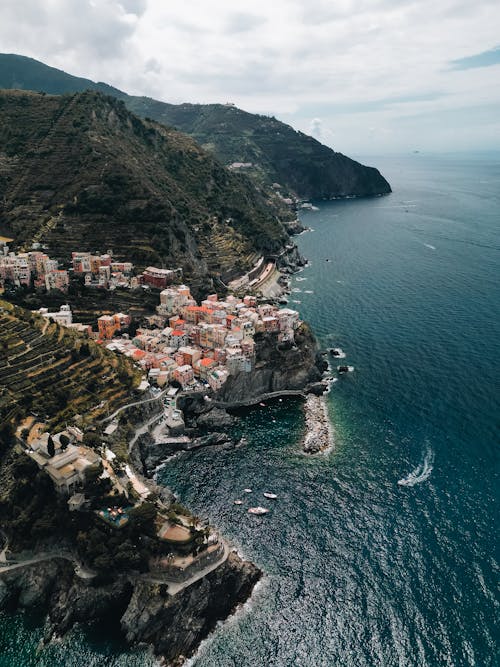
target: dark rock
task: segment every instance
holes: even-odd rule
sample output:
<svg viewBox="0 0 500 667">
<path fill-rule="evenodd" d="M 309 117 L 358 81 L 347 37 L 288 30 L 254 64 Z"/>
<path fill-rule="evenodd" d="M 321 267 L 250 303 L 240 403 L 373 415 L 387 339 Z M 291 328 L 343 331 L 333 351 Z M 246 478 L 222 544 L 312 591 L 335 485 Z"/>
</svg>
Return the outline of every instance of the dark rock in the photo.
<svg viewBox="0 0 500 667">
<path fill-rule="evenodd" d="M 134 644 L 145 642 L 153 646 L 156 653 L 165 657 L 168 663 L 182 656 L 188 657 L 193 654 L 199 644 L 215 627 L 218 621 L 225 619 L 234 611 L 237 605 L 243 603 L 249 596 L 262 573 L 252 564 L 243 561 L 233 552 L 224 564 L 199 581 L 180 592 L 174 597 L 158 594 L 157 586 L 144 581 L 138 581 L 127 609 L 122 618 L 122 627 L 129 643 Z"/>
<path fill-rule="evenodd" d="M 226 562 L 203 578 L 173 596 L 168 595 L 167 586 L 150 583 L 140 577 L 120 577 L 110 583 L 100 584 L 77 578 L 69 561 L 58 560 L 46 561 L 0 575 L 0 609 L 4 608 L 8 601 L 16 601 L 18 607 L 47 612 L 49 621 L 45 634 L 45 641 L 65 634 L 77 623 L 91 623 L 121 619 L 123 633 L 130 644 L 146 643 L 152 645 L 156 654 L 165 657 L 169 664 L 195 652 L 200 643 L 215 627 L 218 621 L 226 619 L 238 605 L 246 601 L 261 575 L 260 570 L 251 563 L 243 561 L 235 554 L 231 553 Z"/>
<path fill-rule="evenodd" d="M 316 342 L 308 326 L 304 323 L 295 335 L 296 345 L 289 349 L 280 349 L 275 335 L 270 334 L 256 335 L 256 362 L 254 370 L 249 373 L 241 372 L 236 375 L 230 376 L 217 395 L 217 399 L 228 404 L 243 402 L 270 393 L 287 390 L 303 390 L 308 384 L 320 381 L 322 377 L 324 361 L 321 355 L 317 355 L 317 349 Z"/>
<path fill-rule="evenodd" d="M 308 392 L 317 396 L 321 396 L 328 389 L 328 385 L 324 382 L 318 382 L 312 384 L 308 386 Z"/>
<path fill-rule="evenodd" d="M 215 406 L 213 406 L 209 411 L 202 414 L 196 420 L 198 427 L 211 429 L 212 428 L 227 428 L 233 425 L 236 421 L 235 417 L 231 415 L 224 410 Z"/>
</svg>

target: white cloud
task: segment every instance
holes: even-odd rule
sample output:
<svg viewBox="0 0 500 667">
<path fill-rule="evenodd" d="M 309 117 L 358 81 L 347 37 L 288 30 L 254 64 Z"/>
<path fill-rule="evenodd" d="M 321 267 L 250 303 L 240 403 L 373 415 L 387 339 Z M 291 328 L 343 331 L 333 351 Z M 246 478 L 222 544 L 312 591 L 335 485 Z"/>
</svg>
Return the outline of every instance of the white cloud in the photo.
<svg viewBox="0 0 500 667">
<path fill-rule="evenodd" d="M 487 133 L 497 129 L 494 107 L 500 103 L 499 66 L 462 71 L 450 70 L 450 61 L 497 47 L 500 6 L 497 1 L 431 0 L 281 0 L 240 0 L 185 0 L 181 4 L 155 0 L 3 0 L 0 30 L 2 50 L 31 56 L 75 74 L 107 82 L 134 94 L 145 94 L 170 102 L 232 102 L 251 111 L 272 113 L 345 152 L 419 147 L 487 147 L 495 138 Z M 474 113 L 480 114 L 483 126 L 474 128 Z"/>
</svg>

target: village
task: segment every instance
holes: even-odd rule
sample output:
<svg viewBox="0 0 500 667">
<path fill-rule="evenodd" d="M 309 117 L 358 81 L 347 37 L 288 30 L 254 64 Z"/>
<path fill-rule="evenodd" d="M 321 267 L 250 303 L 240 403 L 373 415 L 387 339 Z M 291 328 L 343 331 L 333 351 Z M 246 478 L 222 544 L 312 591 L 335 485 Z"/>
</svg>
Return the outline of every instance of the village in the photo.
<svg viewBox="0 0 500 667">
<path fill-rule="evenodd" d="M 276 334 L 279 343 L 293 346 L 295 332 L 301 324 L 297 311 L 267 303 L 258 303 L 256 295 L 251 294 L 219 298 L 217 294 L 210 294 L 199 305 L 193 298 L 187 285 L 181 284 L 182 270 L 148 267 L 136 276 L 132 262 L 114 262 L 111 250 L 102 255 L 85 252 L 72 252 L 71 265 L 67 270 L 58 268 L 58 263 L 39 249 L 24 253 L 12 253 L 5 244 L 0 259 L 0 287 L 9 280 L 15 284 L 53 289 L 67 292 L 71 275 L 83 278 L 85 287 L 108 290 L 124 287 L 158 290 L 160 303 L 156 308 L 156 313 L 144 318 L 144 324 L 132 335 L 128 332 L 132 321 L 130 314 L 120 312 L 98 316 L 96 331 L 89 324 L 75 323 L 70 305 L 64 304 L 56 312 L 43 307 L 36 311 L 40 315 L 92 338 L 108 349 L 131 358 L 145 373 L 142 391 L 151 386 L 164 387 L 170 383 L 185 390 L 206 386 L 216 393 L 231 375 L 252 371 L 255 360 L 255 335 L 266 333 Z"/>
<path fill-rule="evenodd" d="M 301 325 L 299 312 L 265 302 L 259 293 L 244 294 L 244 288 L 252 290 L 253 284 L 240 285 L 239 296 L 210 294 L 199 303 L 193 298 L 189 286 L 182 283 L 182 270 L 148 267 L 136 274 L 132 263 L 114 261 L 111 253 L 72 252 L 70 265 L 63 268 L 40 248 L 14 254 L 4 242 L 0 257 L 0 288 L 10 285 L 38 289 L 38 294 L 55 289 L 67 294 L 72 280 L 78 279 L 85 289 L 113 290 L 119 287 L 154 291 L 159 300 L 156 311 L 133 323 L 130 313 L 120 312 L 98 316 L 95 327 L 74 321 L 71 306 L 67 303 L 54 310 L 44 306 L 33 312 L 50 322 L 75 331 L 111 352 L 128 357 L 141 372 L 142 380 L 136 388 L 142 398 L 133 405 L 161 399 L 162 410 L 153 418 L 167 438 L 185 438 L 184 415 L 176 405 L 180 392 L 202 391 L 207 398 L 219 391 L 230 376 L 251 372 L 255 367 L 258 336 L 271 335 L 276 343 L 288 348 L 295 346 L 295 334 Z M 113 413 L 98 428 L 82 429 L 74 423 L 57 430 L 45 428 L 41 421 L 38 428 L 25 429 L 30 435 L 18 435 L 24 443 L 25 452 L 49 478 L 58 496 L 64 498 L 70 511 L 90 513 L 112 532 L 124 530 L 138 513 L 151 514 L 155 539 L 160 546 L 148 566 L 149 571 L 161 575 L 171 586 L 178 585 L 207 568 L 215 567 L 227 554 L 227 547 L 213 531 L 206 529 L 193 517 L 153 494 L 151 484 L 134 472 L 128 461 L 113 451 L 113 439 L 120 422 Z M 264 275 L 269 275 L 269 267 L 264 265 Z"/>
</svg>

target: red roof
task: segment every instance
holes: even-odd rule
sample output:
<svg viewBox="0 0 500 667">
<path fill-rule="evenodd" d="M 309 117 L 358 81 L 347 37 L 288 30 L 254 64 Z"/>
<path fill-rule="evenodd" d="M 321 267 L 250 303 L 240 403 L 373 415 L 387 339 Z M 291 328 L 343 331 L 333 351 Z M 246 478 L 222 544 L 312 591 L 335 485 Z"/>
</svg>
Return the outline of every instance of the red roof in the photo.
<svg viewBox="0 0 500 667">
<path fill-rule="evenodd" d="M 214 363 L 216 363 L 213 359 L 209 358 L 203 358 L 199 361 L 201 365 L 206 367 Z"/>
<path fill-rule="evenodd" d="M 182 336 L 186 335 L 184 331 L 183 331 L 175 330 L 177 331 L 173 331 L 171 335 L 176 336 Z"/>
</svg>

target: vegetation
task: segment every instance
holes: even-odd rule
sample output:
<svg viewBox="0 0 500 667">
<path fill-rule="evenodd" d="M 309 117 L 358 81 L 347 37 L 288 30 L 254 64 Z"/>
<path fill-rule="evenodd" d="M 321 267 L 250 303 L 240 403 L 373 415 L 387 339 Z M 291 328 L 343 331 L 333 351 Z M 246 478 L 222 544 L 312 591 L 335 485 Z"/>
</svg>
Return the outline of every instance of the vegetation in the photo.
<svg viewBox="0 0 500 667">
<path fill-rule="evenodd" d="M 249 268 L 259 255 L 279 252 L 288 237 L 265 195 L 243 176 L 231 173 L 187 136 L 151 121 L 143 121 L 129 112 L 121 101 L 89 91 L 72 95 L 54 96 L 16 91 L 1 91 L 0 96 L 0 141 L 5 157 L 0 166 L 0 178 L 4 183 L 0 212 L 0 227 L 9 232 L 18 245 L 30 246 L 33 241 L 47 244 L 52 255 L 67 260 L 72 250 L 104 250 L 112 248 L 116 257 L 133 261 L 139 266 L 153 264 L 183 267 L 186 280 L 205 279 L 207 275 L 221 276 L 225 282 L 234 275 L 235 267 Z"/>
<path fill-rule="evenodd" d="M 3 357 L 0 366 L 0 423 L 5 424 L 16 421 L 30 412 L 44 420 L 49 420 L 52 427 L 63 426 L 66 421 L 77 414 L 82 415 L 87 414 L 94 419 L 126 402 L 130 391 L 140 379 L 140 374 L 128 360 L 108 352 L 91 341 L 87 341 L 75 333 L 28 311 L 0 300 L 0 349 Z"/>
<path fill-rule="evenodd" d="M 390 186 L 376 169 L 364 166 L 329 148 L 312 138 L 271 117 L 247 113 L 231 105 L 170 104 L 144 97 L 131 96 L 108 85 L 78 78 L 34 60 L 20 56 L 0 55 L 0 87 L 39 90 L 54 94 L 82 91 L 89 89 L 107 93 L 124 101 L 127 107 L 137 115 L 177 128 L 195 138 L 202 146 L 211 151 L 224 163 L 250 162 L 255 166 L 248 172 L 257 183 L 269 185 L 276 182 L 282 185 L 285 192 L 293 192 L 304 198 L 327 198 L 350 195 L 372 195 L 390 192 Z"/>
</svg>

